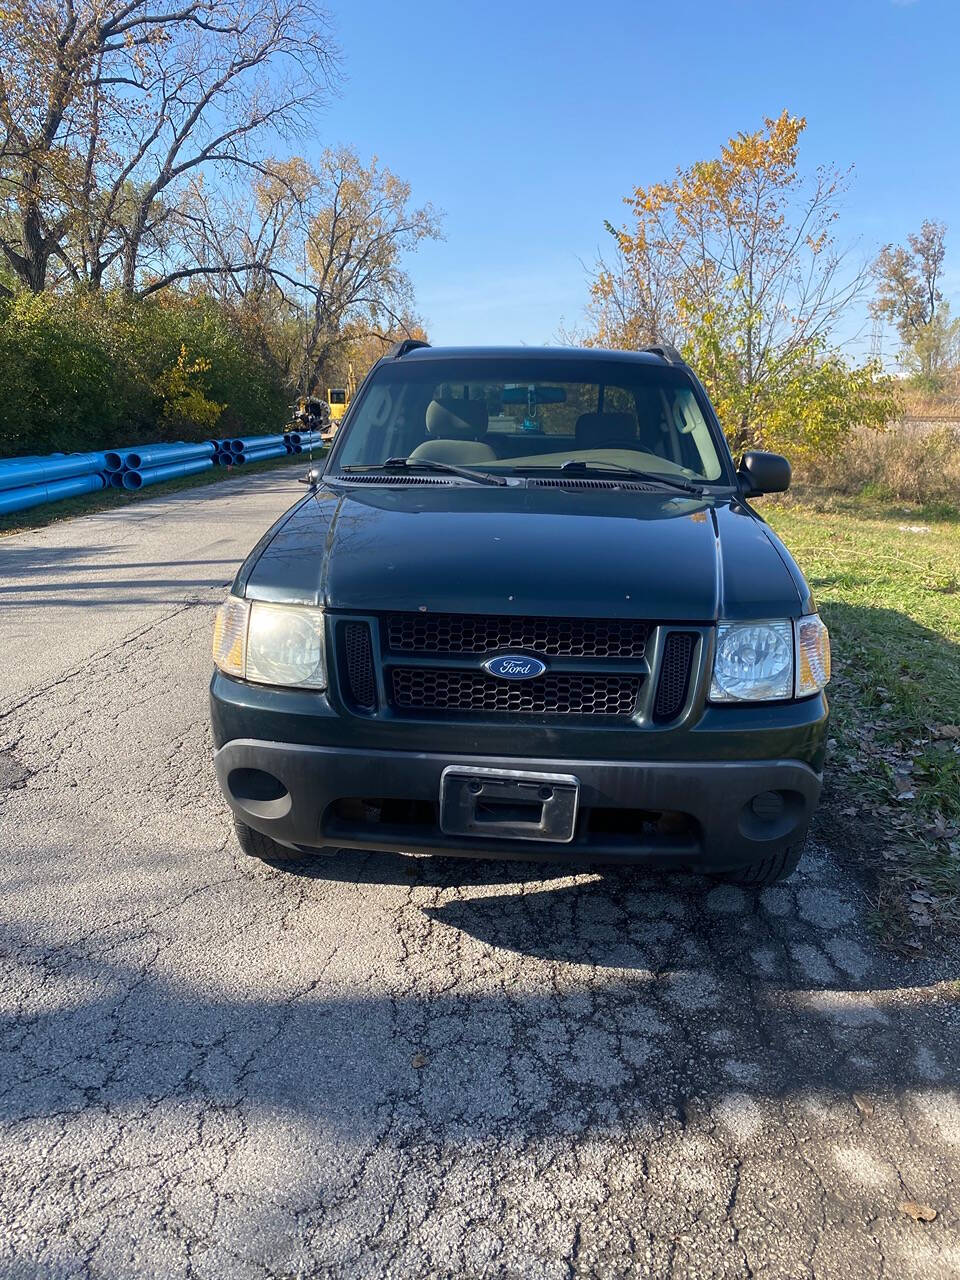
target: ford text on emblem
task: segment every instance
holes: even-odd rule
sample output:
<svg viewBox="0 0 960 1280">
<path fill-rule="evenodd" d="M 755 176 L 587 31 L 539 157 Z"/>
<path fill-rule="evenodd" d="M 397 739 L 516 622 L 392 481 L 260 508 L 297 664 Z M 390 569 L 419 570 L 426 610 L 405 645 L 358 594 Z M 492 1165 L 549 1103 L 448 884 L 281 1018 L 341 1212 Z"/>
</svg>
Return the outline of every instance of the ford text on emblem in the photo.
<svg viewBox="0 0 960 1280">
<path fill-rule="evenodd" d="M 501 655 L 487 661 L 482 665 L 490 674 L 504 679 L 517 680 L 534 678 L 542 675 L 546 670 L 546 664 L 535 658 L 523 655 Z"/>
</svg>

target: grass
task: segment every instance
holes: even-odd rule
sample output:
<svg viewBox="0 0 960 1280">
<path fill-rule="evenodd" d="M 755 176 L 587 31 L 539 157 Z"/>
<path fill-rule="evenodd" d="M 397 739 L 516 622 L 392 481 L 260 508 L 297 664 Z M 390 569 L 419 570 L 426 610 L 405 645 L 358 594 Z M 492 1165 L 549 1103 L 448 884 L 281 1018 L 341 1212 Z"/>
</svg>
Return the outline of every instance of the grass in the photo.
<svg viewBox="0 0 960 1280">
<path fill-rule="evenodd" d="M 229 477 L 255 475 L 265 471 L 288 467 L 301 469 L 305 473 L 309 463 L 309 455 L 304 453 L 244 464 L 242 468 L 229 468 L 214 466 L 211 470 L 133 491 L 111 488 L 80 497 L 45 504 L 29 509 L 0 516 L 0 536 L 42 527 L 81 515 L 114 509 L 164 494 L 221 483 Z M 320 451 L 315 449 L 314 458 L 319 457 Z"/>
<path fill-rule="evenodd" d="M 808 493 L 788 502 L 763 504 L 762 512 L 792 551 L 806 575 L 832 636 L 835 674 L 829 690 L 833 712 L 826 792 L 818 821 L 821 832 L 840 847 L 857 851 L 875 878 L 873 925 L 889 944 L 907 952 L 923 950 L 937 928 L 960 930 L 960 513 L 941 504 L 931 510 L 871 502 L 869 497 L 837 500 Z"/>
</svg>

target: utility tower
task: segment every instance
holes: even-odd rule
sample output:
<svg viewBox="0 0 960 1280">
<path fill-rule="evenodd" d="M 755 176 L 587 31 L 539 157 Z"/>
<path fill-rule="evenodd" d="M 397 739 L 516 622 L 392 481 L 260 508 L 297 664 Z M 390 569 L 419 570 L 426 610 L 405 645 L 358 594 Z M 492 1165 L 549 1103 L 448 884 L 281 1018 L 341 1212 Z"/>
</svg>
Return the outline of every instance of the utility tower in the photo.
<svg viewBox="0 0 960 1280">
<path fill-rule="evenodd" d="M 871 335 L 870 354 L 872 359 L 882 361 L 883 355 L 883 321 L 881 316 L 874 315 Z"/>
</svg>

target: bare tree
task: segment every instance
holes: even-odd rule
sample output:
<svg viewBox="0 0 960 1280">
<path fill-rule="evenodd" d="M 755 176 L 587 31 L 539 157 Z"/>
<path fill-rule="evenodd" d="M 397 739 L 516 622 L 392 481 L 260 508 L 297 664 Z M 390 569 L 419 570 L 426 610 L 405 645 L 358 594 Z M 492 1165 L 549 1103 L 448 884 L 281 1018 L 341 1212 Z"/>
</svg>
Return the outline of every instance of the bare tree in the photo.
<svg viewBox="0 0 960 1280">
<path fill-rule="evenodd" d="M 279 330 L 285 351 L 280 361 L 293 373 L 293 348 L 299 352 L 296 380 L 301 390 L 309 390 L 340 347 L 371 337 L 375 343 L 420 326 L 412 312 L 413 290 L 402 262 L 423 240 L 440 237 L 439 217 L 431 206 L 411 207 L 411 187 L 373 159 L 367 165 L 349 148 L 326 150 L 314 168 L 300 158 L 263 163 L 245 200 L 195 190 L 196 211 L 185 218 L 198 265 L 183 269 L 182 276 L 209 275 L 207 287 L 225 302 L 232 302 L 252 316 L 270 312 L 270 340 L 276 350 L 278 316 L 288 320 Z"/>
<path fill-rule="evenodd" d="M 14 0 L 0 15 L 0 248 L 15 276 L 35 291 L 44 288 L 51 259 L 69 276 L 97 286 L 114 270 L 126 291 L 159 287 L 183 276 L 184 263 L 169 264 L 168 249 L 179 242 L 173 226 L 183 210 L 191 177 L 215 170 L 221 180 L 258 163 L 255 144 L 305 129 L 336 75 L 337 65 L 325 11 L 313 0 L 45 0 Z"/>
<path fill-rule="evenodd" d="M 940 221 L 924 220 L 919 233 L 907 236 L 908 247 L 887 245 L 879 255 L 874 268 L 878 292 L 871 306 L 873 313 L 891 321 L 895 326 L 902 342 L 901 359 L 905 366 L 931 385 L 938 383 L 946 370 L 957 363 L 960 340 L 960 322 L 952 320 L 940 286 L 945 258 L 946 226 Z"/>
</svg>

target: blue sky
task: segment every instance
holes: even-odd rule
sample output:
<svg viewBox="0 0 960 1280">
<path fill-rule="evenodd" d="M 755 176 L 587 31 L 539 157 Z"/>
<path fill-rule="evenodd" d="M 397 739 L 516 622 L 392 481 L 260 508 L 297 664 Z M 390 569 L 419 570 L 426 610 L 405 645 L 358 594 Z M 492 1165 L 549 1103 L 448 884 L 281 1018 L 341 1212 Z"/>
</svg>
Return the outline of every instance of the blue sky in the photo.
<svg viewBox="0 0 960 1280">
<path fill-rule="evenodd" d="M 683 0 L 679 3 L 493 0 L 480 4 L 419 0 L 415 5 L 372 0 L 331 0 L 347 79 L 339 96 L 316 122 L 319 143 L 350 143 L 409 180 L 419 201 L 429 200 L 444 212 L 445 241 L 428 246 L 409 260 L 419 306 L 435 343 L 553 341 L 560 323 L 576 324 L 585 300 L 583 261 L 591 261 L 604 240 L 603 221 L 622 219 L 622 197 L 636 185 L 671 176 L 677 166 L 713 156 L 727 137 L 785 109 L 809 119 L 800 154 L 801 169 L 827 163 L 855 167 L 838 230 L 865 257 L 935 216 L 949 225 L 947 294 L 960 296 L 960 0 Z M 867 348 L 869 332 L 853 341 L 862 319 L 853 317 L 846 333 L 855 351 Z"/>
</svg>

